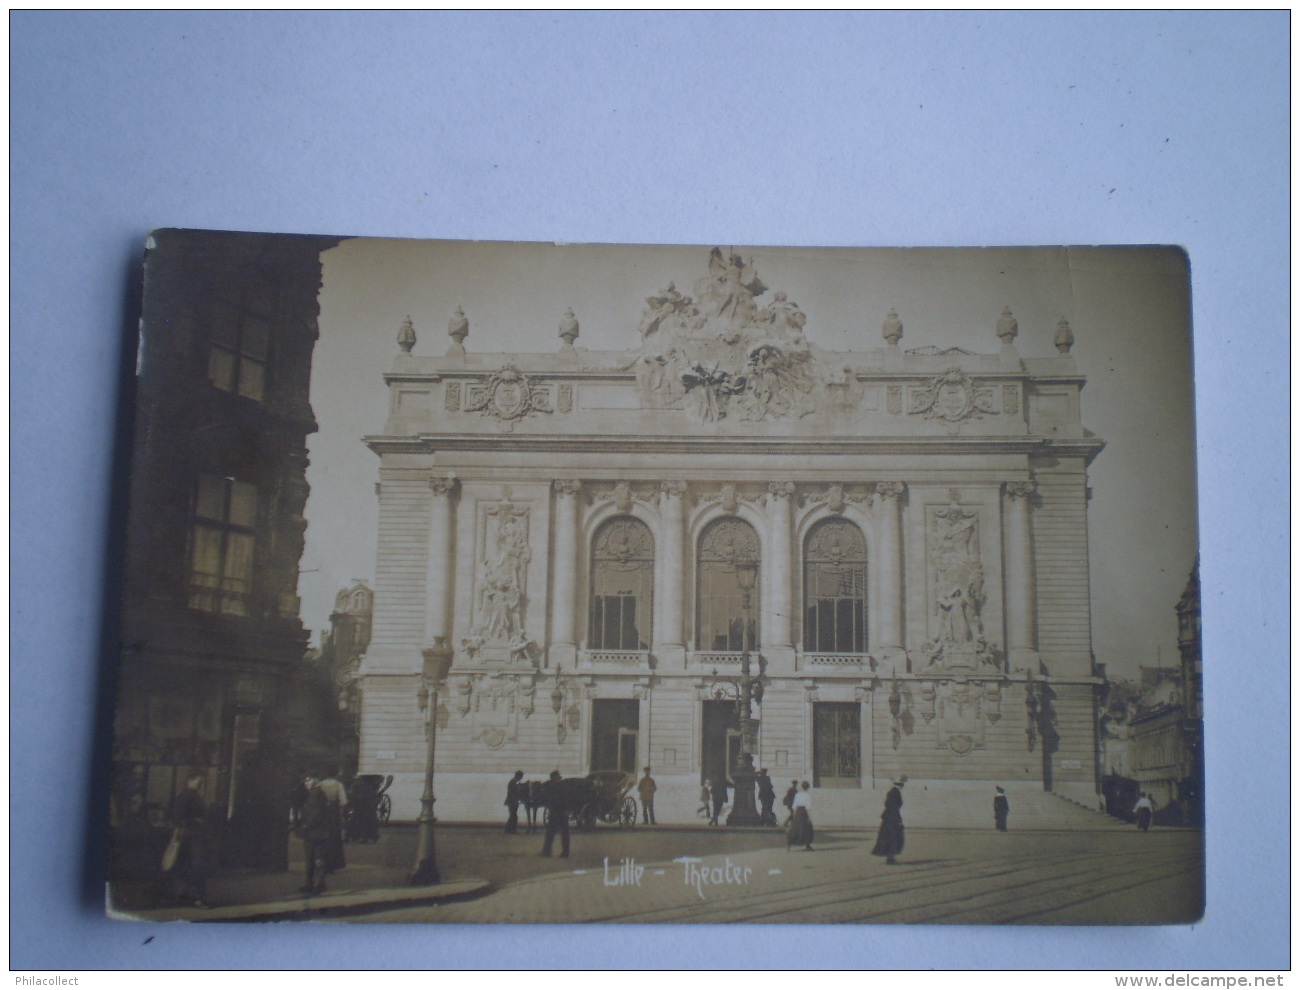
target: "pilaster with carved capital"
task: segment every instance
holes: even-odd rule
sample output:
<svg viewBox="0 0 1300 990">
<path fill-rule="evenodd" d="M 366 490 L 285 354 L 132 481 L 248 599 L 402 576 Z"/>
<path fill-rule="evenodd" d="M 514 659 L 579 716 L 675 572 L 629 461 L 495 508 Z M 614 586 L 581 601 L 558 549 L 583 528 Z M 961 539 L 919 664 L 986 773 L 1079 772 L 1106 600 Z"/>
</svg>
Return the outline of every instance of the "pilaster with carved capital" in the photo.
<svg viewBox="0 0 1300 990">
<path fill-rule="evenodd" d="M 425 646 L 432 646 L 440 639 L 447 641 L 451 635 L 449 622 L 452 586 L 450 568 L 452 537 L 452 499 L 459 485 L 454 476 L 439 477 L 434 475 L 428 482 L 431 494 L 430 505 L 428 567 L 426 581 L 426 603 Z"/>
<path fill-rule="evenodd" d="M 1018 480 L 1005 483 L 1006 501 L 1005 505 L 1004 544 L 1006 584 L 1007 645 L 1009 665 L 1013 671 L 1037 670 L 1036 614 L 1036 592 L 1033 563 L 1032 526 L 1030 509 L 1035 486 L 1032 481 Z"/>
<path fill-rule="evenodd" d="M 686 583 L 684 559 L 686 482 L 669 480 L 660 484 L 660 504 L 662 527 L 656 557 L 659 564 L 658 586 L 659 590 L 655 638 L 657 651 L 680 652 L 684 649 L 683 624 L 683 598 Z"/>
<path fill-rule="evenodd" d="M 895 481 L 885 481 L 877 483 L 876 488 L 877 494 L 883 499 L 899 500 L 906 491 L 906 486 L 903 482 Z"/>
<path fill-rule="evenodd" d="M 901 502 L 907 486 L 900 481 L 883 481 L 876 484 L 876 492 L 879 497 L 881 580 L 882 584 L 880 596 L 881 612 L 876 651 L 888 660 L 891 655 L 896 655 L 903 650 L 903 606 L 904 598 L 903 575 L 903 550 L 901 534 Z"/>
<path fill-rule="evenodd" d="M 794 612 L 792 603 L 793 577 L 792 528 L 794 483 L 787 481 L 769 482 L 768 496 L 769 537 L 764 572 L 767 597 L 763 613 L 764 620 L 763 646 L 771 652 L 792 649 L 792 620 Z"/>
<path fill-rule="evenodd" d="M 551 638 L 551 655 L 553 661 L 571 659 L 576 653 L 575 625 L 576 621 L 576 597 L 579 547 L 577 517 L 581 482 L 576 479 L 557 479 L 552 483 L 555 494 L 555 544 L 553 587 L 553 612 Z"/>
</svg>

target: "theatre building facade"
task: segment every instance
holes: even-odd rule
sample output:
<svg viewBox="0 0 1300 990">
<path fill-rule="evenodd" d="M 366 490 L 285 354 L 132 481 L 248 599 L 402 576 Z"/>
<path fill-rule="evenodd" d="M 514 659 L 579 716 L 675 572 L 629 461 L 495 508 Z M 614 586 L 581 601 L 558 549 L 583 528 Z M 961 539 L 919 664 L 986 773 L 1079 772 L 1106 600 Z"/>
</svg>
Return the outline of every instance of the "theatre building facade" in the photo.
<svg viewBox="0 0 1300 990">
<path fill-rule="evenodd" d="M 660 821 L 692 819 L 703 781 L 731 772 L 746 751 L 782 791 L 795 779 L 813 784 L 818 822 L 846 824 L 874 819 L 890 780 L 907 774 L 910 793 L 1010 788 L 1054 792 L 1096 806 L 1097 692 L 1090 638 L 1086 470 L 1104 444 L 1083 427 L 1071 328 L 1060 323 L 1052 356 L 1021 356 L 1012 313 L 988 315 L 990 353 L 902 347 L 903 323 L 890 312 L 878 346 L 850 352 L 822 350 L 800 307 L 777 291 L 768 304 L 752 261 L 714 251 L 689 295 L 672 285 L 649 298 L 626 352 L 582 351 L 577 317 L 566 312 L 552 353 L 473 353 L 465 314 L 453 315 L 445 356 L 420 357 L 410 322 L 400 330 L 386 428 L 365 440 L 379 457 L 379 536 L 372 640 L 361 667 L 360 773 L 393 774 L 394 818 L 417 816 L 427 750 L 421 684 L 424 650 L 448 649 L 454 658 L 435 705 L 437 815 L 443 820 L 495 820 L 509 775 L 653 769 Z"/>
</svg>

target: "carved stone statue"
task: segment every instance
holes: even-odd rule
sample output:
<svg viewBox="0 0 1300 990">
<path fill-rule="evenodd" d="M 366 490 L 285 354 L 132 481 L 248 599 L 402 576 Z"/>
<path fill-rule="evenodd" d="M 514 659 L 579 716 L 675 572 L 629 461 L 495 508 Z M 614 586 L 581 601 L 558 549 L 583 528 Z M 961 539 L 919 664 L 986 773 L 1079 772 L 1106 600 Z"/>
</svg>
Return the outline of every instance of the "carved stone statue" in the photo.
<svg viewBox="0 0 1300 990">
<path fill-rule="evenodd" d="M 987 652 L 981 615 L 984 598 L 983 584 L 984 579 L 978 544 L 978 511 L 960 507 L 956 492 L 951 492 L 951 502 L 944 508 L 935 509 L 932 514 L 930 555 L 933 568 L 933 592 L 934 612 L 939 621 L 938 635 L 929 652 L 936 661 L 941 658 L 976 666 Z"/>
<path fill-rule="evenodd" d="M 682 295 L 676 288 L 675 283 L 670 282 L 667 288 L 657 295 L 646 298 L 647 309 L 643 313 L 638 328 L 644 342 L 662 328 L 666 330 L 684 330 L 691 320 L 699 315 L 698 310 L 693 306 L 691 297 Z"/>
<path fill-rule="evenodd" d="M 716 320 L 728 324 L 734 329 L 740 329 L 752 322 L 757 309 L 755 299 L 767 290 L 757 275 L 751 259 L 743 259 L 736 253 L 725 259 L 720 249 L 715 247 L 709 257 L 709 276 L 698 281 L 695 287 L 701 313 L 708 320 Z"/>
<path fill-rule="evenodd" d="M 796 303 L 789 301 L 785 292 L 777 292 L 774 297 L 774 302 L 758 314 L 759 321 L 768 324 L 777 330 L 792 333 L 802 333 L 807 317 Z"/>
<path fill-rule="evenodd" d="M 526 511 L 506 503 L 488 510 L 489 517 L 497 520 L 495 539 L 483 560 L 480 575 L 477 619 L 473 633 L 487 641 L 515 642 L 524 637 L 524 611 L 527 568 L 532 556 L 522 518 Z"/>
</svg>

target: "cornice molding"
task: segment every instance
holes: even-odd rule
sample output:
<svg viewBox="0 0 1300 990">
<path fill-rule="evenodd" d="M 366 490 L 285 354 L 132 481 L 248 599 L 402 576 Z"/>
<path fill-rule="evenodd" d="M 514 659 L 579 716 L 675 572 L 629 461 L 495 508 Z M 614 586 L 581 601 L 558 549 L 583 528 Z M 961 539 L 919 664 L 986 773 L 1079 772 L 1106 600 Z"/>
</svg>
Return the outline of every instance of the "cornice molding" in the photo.
<svg viewBox="0 0 1300 990">
<path fill-rule="evenodd" d="M 371 435 L 362 439 L 377 454 L 413 454 L 457 451 L 519 452 L 524 451 L 575 453 L 579 452 L 714 455 L 720 454 L 861 455 L 879 454 L 972 455 L 1000 454 L 1081 457 L 1091 461 L 1107 444 L 1101 438 L 983 437 L 897 437 L 856 438 L 810 437 L 654 436 L 456 433 L 397 436 Z"/>
</svg>

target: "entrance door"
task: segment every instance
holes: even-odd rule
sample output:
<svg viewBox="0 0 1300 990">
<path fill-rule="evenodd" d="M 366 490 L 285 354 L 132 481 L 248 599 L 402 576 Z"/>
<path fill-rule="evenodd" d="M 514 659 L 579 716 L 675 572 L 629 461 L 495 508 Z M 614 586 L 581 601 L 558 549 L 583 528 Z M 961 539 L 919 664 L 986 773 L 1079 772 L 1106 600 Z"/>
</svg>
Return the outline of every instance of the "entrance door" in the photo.
<svg viewBox="0 0 1300 990">
<path fill-rule="evenodd" d="M 741 735 L 736 702 L 729 700 L 703 700 L 701 763 L 701 782 L 720 779 L 729 775 L 739 757 L 741 746 Z"/>
<path fill-rule="evenodd" d="M 636 769 L 636 739 L 639 726 L 639 702 L 634 699 L 599 699 L 592 702 L 591 771 L 622 770 L 633 774 Z"/>
</svg>

